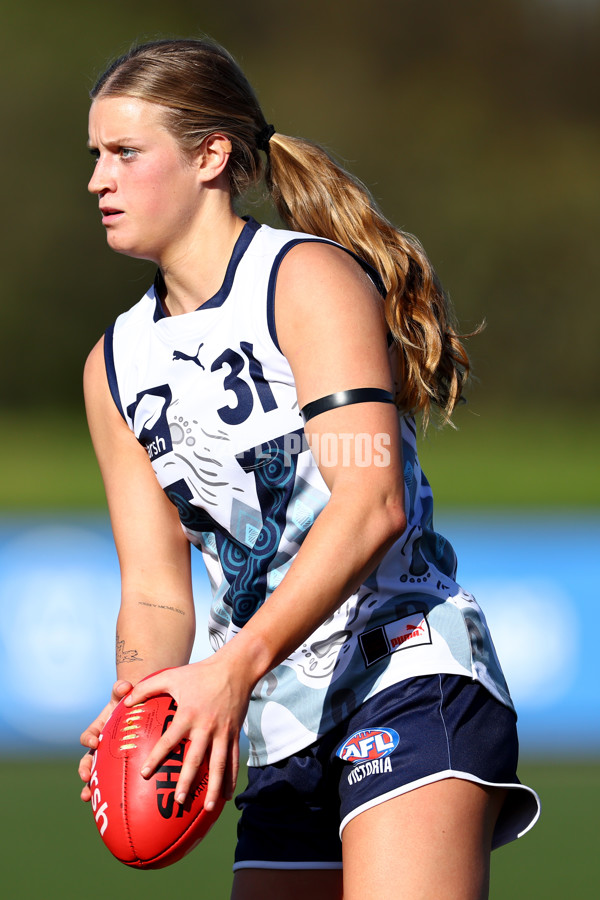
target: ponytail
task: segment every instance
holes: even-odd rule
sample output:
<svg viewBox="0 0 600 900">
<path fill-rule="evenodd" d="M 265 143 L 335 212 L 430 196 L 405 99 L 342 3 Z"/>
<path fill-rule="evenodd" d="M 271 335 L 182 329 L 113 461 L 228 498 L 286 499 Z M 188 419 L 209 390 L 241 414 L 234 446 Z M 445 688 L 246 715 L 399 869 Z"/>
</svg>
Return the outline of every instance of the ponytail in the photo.
<svg viewBox="0 0 600 900">
<path fill-rule="evenodd" d="M 440 412 L 443 425 L 450 422 L 452 413 L 461 396 L 470 371 L 469 359 L 455 326 L 451 306 L 421 245 L 415 237 L 396 228 L 383 216 L 365 186 L 342 168 L 319 146 L 308 141 L 275 133 L 270 140 L 267 154 L 266 183 L 278 213 L 285 224 L 292 229 L 314 234 L 336 241 L 365 260 L 379 273 L 386 290 L 385 309 L 387 323 L 398 350 L 399 369 L 397 379 L 396 403 L 403 413 L 421 414 L 424 428 L 428 425 L 434 405 Z"/>
<path fill-rule="evenodd" d="M 109 66 L 93 87 L 90 97 L 125 95 L 160 104 L 165 111 L 165 123 L 184 151 L 195 152 L 206 137 L 218 130 L 229 137 L 233 146 L 228 167 L 231 194 L 234 198 L 259 181 L 264 170 L 266 182 L 279 215 L 289 228 L 334 240 L 363 258 L 378 272 L 386 289 L 385 312 L 398 352 L 396 405 L 405 413 L 421 413 L 425 427 L 434 406 L 440 409 L 443 422 L 449 421 L 470 371 L 468 358 L 452 319 L 451 307 L 418 240 L 394 227 L 382 215 L 364 185 L 339 167 L 324 150 L 311 142 L 278 134 L 265 119 L 253 89 L 234 59 L 224 48 L 208 40 L 160 40 L 136 46 Z"/>
</svg>

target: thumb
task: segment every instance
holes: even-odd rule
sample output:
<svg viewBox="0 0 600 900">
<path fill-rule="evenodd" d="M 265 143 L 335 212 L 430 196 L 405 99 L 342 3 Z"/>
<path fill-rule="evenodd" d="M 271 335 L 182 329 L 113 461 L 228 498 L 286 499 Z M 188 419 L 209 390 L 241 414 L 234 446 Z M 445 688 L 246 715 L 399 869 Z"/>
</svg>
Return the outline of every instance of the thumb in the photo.
<svg viewBox="0 0 600 900">
<path fill-rule="evenodd" d="M 154 696 L 165 693 L 170 693 L 168 686 L 168 682 L 163 673 L 169 672 L 171 667 L 159 670 L 145 677 L 134 686 L 124 701 L 125 706 L 130 707 L 138 704 Z"/>
<path fill-rule="evenodd" d="M 112 690 L 112 699 L 116 702 L 118 702 L 131 691 L 133 687 L 132 683 L 124 680 L 121 680 L 114 683 Z"/>
</svg>

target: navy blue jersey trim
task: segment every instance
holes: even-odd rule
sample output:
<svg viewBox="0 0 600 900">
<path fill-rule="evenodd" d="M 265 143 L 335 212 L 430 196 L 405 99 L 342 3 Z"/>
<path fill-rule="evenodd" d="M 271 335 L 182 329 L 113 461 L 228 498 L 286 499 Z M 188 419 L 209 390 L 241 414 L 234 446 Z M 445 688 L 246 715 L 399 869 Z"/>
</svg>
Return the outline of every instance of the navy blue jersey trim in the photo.
<svg viewBox="0 0 600 900">
<path fill-rule="evenodd" d="M 166 317 L 160 298 L 161 286 L 163 282 L 162 279 L 162 274 L 158 268 L 153 284 L 155 307 L 153 318 L 153 322 L 157 322 Z"/>
<path fill-rule="evenodd" d="M 200 311 L 221 306 L 228 297 L 232 287 L 237 268 L 255 235 L 261 226 L 257 221 L 250 217 L 247 217 L 246 224 L 239 236 L 230 259 L 222 286 L 217 293 L 199 308 Z"/>
<path fill-rule="evenodd" d="M 379 293 L 385 298 L 386 291 L 379 273 L 368 263 L 346 247 L 324 238 L 314 237 L 303 237 L 297 239 L 293 239 L 282 248 L 275 258 L 269 279 L 267 295 L 267 321 L 270 335 L 277 349 L 281 352 L 276 330 L 275 315 L 275 291 L 278 273 L 281 263 L 289 251 L 299 244 L 311 242 L 329 244 L 343 250 L 355 259 L 372 280 Z"/>
<path fill-rule="evenodd" d="M 116 373 L 114 358 L 113 340 L 114 328 L 114 322 L 106 331 L 104 337 L 104 357 L 108 383 L 111 394 L 117 408 L 124 420 L 126 420 L 120 398 Z"/>
<path fill-rule="evenodd" d="M 198 308 L 195 312 L 200 312 L 204 310 L 217 308 L 223 305 L 230 293 L 238 266 L 255 235 L 261 226 L 253 217 L 244 217 L 246 223 L 235 244 L 225 275 L 223 283 L 217 293 Z M 159 269 L 154 282 L 154 287 L 156 303 L 154 318 L 155 323 L 166 316 L 160 298 L 160 285 L 162 281 L 162 276 Z"/>
</svg>

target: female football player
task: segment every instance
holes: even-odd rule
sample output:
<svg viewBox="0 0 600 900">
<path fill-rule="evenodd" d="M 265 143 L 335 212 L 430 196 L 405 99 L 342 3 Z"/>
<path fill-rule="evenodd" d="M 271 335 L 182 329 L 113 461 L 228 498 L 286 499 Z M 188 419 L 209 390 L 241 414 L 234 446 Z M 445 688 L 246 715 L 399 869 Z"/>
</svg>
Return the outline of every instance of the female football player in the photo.
<svg viewBox="0 0 600 900">
<path fill-rule="evenodd" d="M 183 803 L 202 758 L 211 760 L 207 806 L 235 791 L 241 726 L 249 738 L 249 783 L 236 802 L 241 811 L 233 890 L 235 900 L 270 896 L 292 898 L 481 898 L 487 896 L 490 850 L 531 828 L 538 812 L 537 798 L 516 777 L 517 745 L 514 710 L 481 609 L 472 595 L 457 584 L 453 548 L 433 527 L 431 490 L 418 462 L 415 417 L 425 425 L 436 409 L 447 422 L 462 393 L 470 366 L 444 294 L 420 243 L 387 222 L 363 187 L 314 143 L 278 133 L 265 119 L 251 86 L 226 50 L 205 40 L 166 40 L 138 46 L 104 72 L 91 93 L 89 146 L 96 163 L 88 189 L 97 197 L 108 244 L 114 251 L 156 263 L 156 279 L 143 298 L 111 326 L 88 357 L 84 380 L 89 424 L 106 491 L 122 576 L 122 596 L 117 625 L 117 681 L 108 705 L 81 738 L 92 751 L 108 715 L 122 695 L 130 705 L 166 691 L 179 705 L 173 722 L 143 764 L 145 778 L 183 738 L 190 742 L 176 797 Z M 208 626 L 215 654 L 202 662 L 189 663 L 195 631 L 189 546 L 201 550 L 214 593 Z M 245 190 L 263 179 L 285 229 L 273 229 L 241 215 Z M 89 781 L 90 756 L 85 756 L 80 775 Z"/>
</svg>

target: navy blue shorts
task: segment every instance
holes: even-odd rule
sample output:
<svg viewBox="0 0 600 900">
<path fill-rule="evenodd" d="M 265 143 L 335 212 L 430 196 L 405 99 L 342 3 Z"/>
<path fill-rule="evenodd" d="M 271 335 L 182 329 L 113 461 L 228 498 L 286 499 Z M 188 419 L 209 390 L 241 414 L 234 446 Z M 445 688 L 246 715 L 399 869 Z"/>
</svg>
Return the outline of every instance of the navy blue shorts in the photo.
<svg viewBox="0 0 600 900">
<path fill-rule="evenodd" d="M 341 834 L 347 822 L 364 810 L 426 784 L 451 777 L 465 779 L 483 784 L 510 788 L 495 830 L 494 847 L 500 846 L 529 831 L 539 816 L 539 801 L 534 791 L 520 784 L 516 774 L 518 745 L 515 714 L 491 695 L 483 686 L 460 675 L 438 675 L 407 679 L 366 701 L 353 715 L 314 744 L 292 756 L 271 765 L 248 768 L 249 786 L 235 800 L 241 812 L 234 868 L 340 868 L 342 864 Z"/>
</svg>

